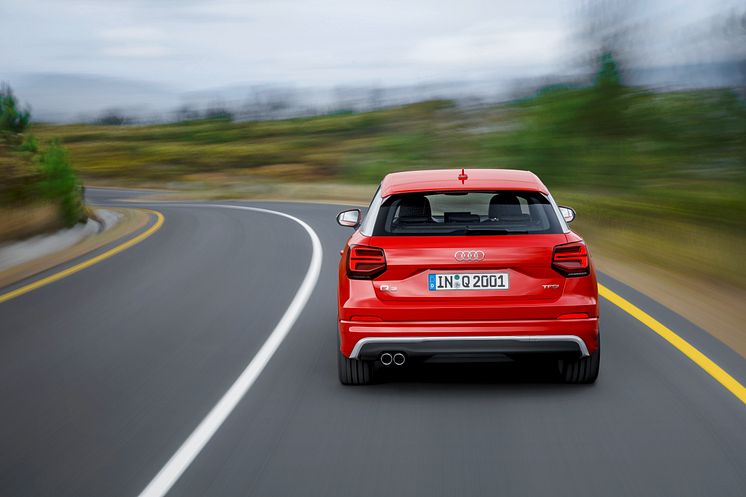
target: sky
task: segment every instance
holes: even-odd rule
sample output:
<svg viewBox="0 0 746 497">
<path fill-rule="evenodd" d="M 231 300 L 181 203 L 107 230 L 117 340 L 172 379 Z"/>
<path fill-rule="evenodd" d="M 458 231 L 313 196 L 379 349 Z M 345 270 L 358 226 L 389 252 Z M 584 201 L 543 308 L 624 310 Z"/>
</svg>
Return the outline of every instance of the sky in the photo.
<svg viewBox="0 0 746 497">
<path fill-rule="evenodd" d="M 249 84 L 273 84 L 322 87 L 342 85 L 396 86 L 438 81 L 516 80 L 571 71 L 581 49 L 578 37 L 579 14 L 588 0 L 259 0 L 0 0 L 0 80 L 13 82 L 22 77 L 36 74 L 89 75 L 157 84 L 168 91 L 182 92 Z M 741 2 L 733 0 L 631 0 L 636 6 L 632 13 L 655 33 L 646 40 L 646 53 L 641 62 L 652 65 L 687 62 L 675 49 L 686 36 L 686 27 L 733 8 L 741 8 Z"/>
<path fill-rule="evenodd" d="M 6 73 L 83 73 L 150 81 L 191 89 L 250 82 L 296 82 L 304 84 L 370 83 L 402 83 L 447 78 L 483 78 L 499 73 L 520 76 L 561 69 L 572 47 L 574 28 L 582 1 L 492 0 L 367 1 L 353 0 L 215 0 L 3 0 L 0 4 L 0 41 L 4 47 L 0 55 L 0 67 Z M 739 3 L 726 0 L 655 0 L 643 4 L 655 5 L 671 25 L 686 23 Z"/>
<path fill-rule="evenodd" d="M 0 56 L 0 67 L 10 73 L 86 73 L 161 82 L 187 89 L 251 82 L 294 82 L 310 84 L 410 82 L 448 77 L 481 77 L 501 68 L 520 74 L 554 62 L 555 48 L 567 33 L 565 3 L 528 0 L 513 2 L 461 0 L 457 1 L 259 0 L 246 1 L 152 0 L 99 0 L 93 1 L 3 0 L 0 10 L 0 38 L 5 48 Z"/>
</svg>

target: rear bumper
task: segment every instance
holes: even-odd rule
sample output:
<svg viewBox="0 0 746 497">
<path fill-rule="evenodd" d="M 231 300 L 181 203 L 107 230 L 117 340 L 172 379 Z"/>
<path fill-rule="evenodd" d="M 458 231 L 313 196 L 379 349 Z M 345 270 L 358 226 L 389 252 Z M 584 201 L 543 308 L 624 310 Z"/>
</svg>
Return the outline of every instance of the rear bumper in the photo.
<svg viewBox="0 0 746 497">
<path fill-rule="evenodd" d="M 384 352 L 401 352 L 411 357 L 428 357 L 448 355 L 465 357 L 500 354 L 508 355 L 531 354 L 555 354 L 570 355 L 580 357 L 589 355 L 587 348 L 583 340 L 576 336 L 568 335 L 555 335 L 551 336 L 509 336 L 487 337 L 381 337 L 365 338 L 358 341 L 350 354 L 350 358 L 357 358 L 367 360 L 375 360 Z"/>
<path fill-rule="evenodd" d="M 339 321 L 341 351 L 348 358 L 375 359 L 384 351 L 399 351 L 415 356 L 491 354 L 569 354 L 584 356 L 594 352 L 598 346 L 598 318 L 545 320 L 436 322 L 373 322 Z"/>
</svg>

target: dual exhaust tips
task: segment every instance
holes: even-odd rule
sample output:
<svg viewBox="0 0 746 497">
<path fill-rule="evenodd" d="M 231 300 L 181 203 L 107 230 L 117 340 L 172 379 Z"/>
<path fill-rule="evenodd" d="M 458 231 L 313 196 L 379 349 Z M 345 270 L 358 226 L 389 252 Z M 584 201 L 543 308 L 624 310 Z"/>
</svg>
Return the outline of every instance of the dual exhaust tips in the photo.
<svg viewBox="0 0 746 497">
<path fill-rule="evenodd" d="M 389 366 L 393 364 L 397 366 L 401 366 L 406 362 L 406 357 L 403 353 L 399 352 L 393 352 L 395 353 L 387 352 L 383 352 L 380 357 L 380 362 L 385 366 Z"/>
</svg>

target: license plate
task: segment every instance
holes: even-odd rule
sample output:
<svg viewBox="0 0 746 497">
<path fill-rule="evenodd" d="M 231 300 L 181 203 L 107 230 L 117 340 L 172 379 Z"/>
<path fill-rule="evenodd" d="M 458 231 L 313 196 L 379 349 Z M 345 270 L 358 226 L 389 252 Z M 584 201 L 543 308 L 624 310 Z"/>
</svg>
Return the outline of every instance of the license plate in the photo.
<svg viewBox="0 0 746 497">
<path fill-rule="evenodd" d="M 451 290 L 505 290 L 509 289 L 509 273 L 454 273 L 450 274 L 428 274 L 428 287 L 430 291 Z"/>
</svg>

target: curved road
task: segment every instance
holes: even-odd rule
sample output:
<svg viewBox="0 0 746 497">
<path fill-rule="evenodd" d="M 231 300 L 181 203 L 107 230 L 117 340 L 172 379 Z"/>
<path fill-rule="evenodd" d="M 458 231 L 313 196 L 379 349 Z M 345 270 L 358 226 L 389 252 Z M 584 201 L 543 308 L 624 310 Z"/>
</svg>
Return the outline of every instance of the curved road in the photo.
<svg viewBox="0 0 746 497">
<path fill-rule="evenodd" d="M 746 496 L 746 405 L 702 369 L 628 313 L 604 299 L 602 306 L 603 361 L 599 381 L 591 387 L 558 384 L 551 372 L 509 364 L 486 366 L 431 366 L 410 370 L 381 384 L 360 388 L 343 387 L 337 382 L 335 357 L 336 271 L 341 246 L 349 232 L 333 222 L 339 207 L 316 204 L 256 202 L 242 204 L 283 212 L 306 222 L 320 238 L 324 253 L 318 280 L 293 326 L 251 386 L 174 482 L 168 496 L 464 496 L 507 495 Z M 165 214 L 164 227 L 140 243 L 77 273 L 0 304 L 0 496 L 139 496 L 257 355 L 287 311 L 308 271 L 314 250 L 309 233 L 294 220 L 266 212 L 208 206 L 141 203 Z M 705 332 L 637 292 L 601 275 L 601 282 L 677 332 L 741 383 L 746 385 L 746 361 Z M 90 189 L 89 198 L 100 204 L 121 205 L 138 192 Z"/>
</svg>

